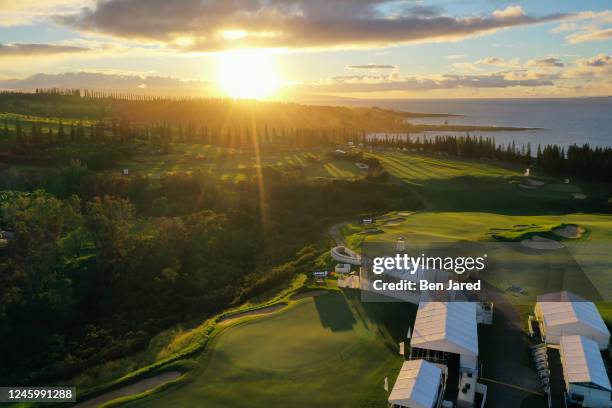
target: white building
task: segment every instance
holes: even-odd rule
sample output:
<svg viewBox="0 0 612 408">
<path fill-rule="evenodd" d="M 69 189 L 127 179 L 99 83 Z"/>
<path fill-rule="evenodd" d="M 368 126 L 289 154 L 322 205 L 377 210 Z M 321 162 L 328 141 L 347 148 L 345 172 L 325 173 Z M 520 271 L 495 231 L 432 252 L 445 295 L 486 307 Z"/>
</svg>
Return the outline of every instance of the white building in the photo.
<svg viewBox="0 0 612 408">
<path fill-rule="evenodd" d="M 561 336 L 560 343 L 560 353 L 566 390 L 570 400 L 579 403 L 584 407 L 599 408 L 607 408 L 612 407 L 612 389 L 610 383 L 598 345 L 595 341 L 579 335 Z"/>
<path fill-rule="evenodd" d="M 448 353 L 459 354 L 460 368 L 472 370 L 477 370 L 478 364 L 477 308 L 476 303 L 466 302 L 424 302 L 419 304 L 411 340 L 411 348 L 434 350 Z"/>
<path fill-rule="evenodd" d="M 349 274 L 351 271 L 351 265 L 347 263 L 340 263 L 335 266 L 335 273 L 340 274 Z"/>
<path fill-rule="evenodd" d="M 423 360 L 404 361 L 388 400 L 394 407 L 417 408 L 434 408 L 439 406 L 443 393 L 443 372 L 441 367 L 433 363 Z"/>
<path fill-rule="evenodd" d="M 330 253 L 332 258 L 337 261 L 344 263 L 348 263 L 352 265 L 357 265 L 357 266 L 361 265 L 361 256 L 357 253 L 349 248 L 342 246 L 338 246 L 331 249 Z"/>
<path fill-rule="evenodd" d="M 600 350 L 607 349 L 610 338 L 610 333 L 594 304 L 568 292 L 561 292 L 556 294 L 546 295 L 539 297 L 534 310 L 536 318 L 540 324 L 540 330 L 544 341 L 549 344 L 559 344 L 563 335 L 580 335 L 593 340 L 597 343 Z"/>
</svg>

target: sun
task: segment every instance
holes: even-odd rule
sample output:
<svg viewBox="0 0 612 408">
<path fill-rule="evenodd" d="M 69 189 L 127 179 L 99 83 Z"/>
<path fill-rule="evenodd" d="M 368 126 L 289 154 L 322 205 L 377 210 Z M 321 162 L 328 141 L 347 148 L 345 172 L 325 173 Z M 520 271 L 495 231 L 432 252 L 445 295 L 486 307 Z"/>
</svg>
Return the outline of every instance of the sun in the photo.
<svg viewBox="0 0 612 408">
<path fill-rule="evenodd" d="M 275 93 L 280 88 L 280 78 L 278 72 L 276 59 L 273 52 L 265 50 L 242 50 L 220 53 L 217 58 L 217 81 L 218 85 L 224 93 L 233 98 L 242 99 L 260 99 L 268 97 Z"/>
</svg>

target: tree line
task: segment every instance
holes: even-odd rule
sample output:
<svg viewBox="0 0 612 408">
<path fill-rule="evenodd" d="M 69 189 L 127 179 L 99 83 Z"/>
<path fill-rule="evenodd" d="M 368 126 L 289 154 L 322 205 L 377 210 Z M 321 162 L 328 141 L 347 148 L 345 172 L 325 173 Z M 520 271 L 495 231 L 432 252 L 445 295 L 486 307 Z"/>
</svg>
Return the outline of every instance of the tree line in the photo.
<svg viewBox="0 0 612 408">
<path fill-rule="evenodd" d="M 419 151 L 434 153 L 442 153 L 454 156 L 481 159 L 492 159 L 509 162 L 537 166 L 539 170 L 552 175 L 566 177 L 577 177 L 591 180 L 612 181 L 612 147 L 593 147 L 588 144 L 580 146 L 575 144 L 566 148 L 556 145 L 538 145 L 534 156 L 530 142 L 520 146 L 513 141 L 505 145 L 496 143 L 495 138 L 470 135 L 450 135 L 429 137 L 406 134 L 399 135 L 363 135 L 359 142 L 367 148 L 382 148 Z"/>
</svg>

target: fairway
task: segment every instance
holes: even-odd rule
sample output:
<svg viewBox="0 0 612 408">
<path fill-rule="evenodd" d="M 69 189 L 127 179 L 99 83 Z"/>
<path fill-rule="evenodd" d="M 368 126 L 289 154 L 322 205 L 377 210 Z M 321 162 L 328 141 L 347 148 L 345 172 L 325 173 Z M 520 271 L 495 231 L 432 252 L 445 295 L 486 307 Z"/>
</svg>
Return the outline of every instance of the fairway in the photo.
<svg viewBox="0 0 612 408">
<path fill-rule="evenodd" d="M 402 361 L 396 346 L 414 316 L 414 306 L 402 304 L 361 304 L 356 291 L 344 294 L 335 292 L 301 300 L 281 312 L 241 323 L 224 330 L 201 357 L 201 367 L 195 374 L 195 379 L 187 384 L 128 405 L 136 407 L 191 407 L 195 406 L 210 407 L 319 407 L 324 406 L 347 407 L 386 407 L 386 399 L 383 384 L 386 375 L 392 381 Z"/>
<path fill-rule="evenodd" d="M 159 177 L 166 173 L 189 172 L 199 171 L 216 175 L 223 181 L 236 182 L 246 180 L 256 175 L 258 170 L 264 167 L 272 167 L 280 171 L 287 170 L 296 170 L 303 176 L 309 178 L 330 178 L 353 179 L 363 175 L 352 161 L 328 158 L 324 149 L 317 149 L 307 150 L 295 148 L 274 149 L 274 151 L 261 151 L 258 157 L 254 152 L 241 152 L 231 149 L 216 146 L 195 144 L 176 144 L 171 153 L 157 155 L 143 154 L 136 155 L 128 160 L 124 160 L 118 164 L 117 169 L 127 168 L 132 173 L 136 172 L 153 177 Z"/>
<path fill-rule="evenodd" d="M 528 292 L 524 295 L 508 295 L 511 302 L 518 304 L 527 304 L 534 301 L 537 294 L 542 294 L 542 289 L 546 287 L 555 288 L 561 285 L 580 294 L 582 289 L 584 297 L 595 288 L 604 301 L 612 301 L 612 280 L 609 273 L 610 255 L 608 248 L 612 240 L 612 219 L 609 215 L 593 214 L 580 214 L 525 216 L 513 216 L 482 212 L 423 212 L 402 217 L 397 213 L 386 214 L 390 218 L 405 218 L 400 222 L 391 223 L 378 222 L 377 227 L 382 233 L 369 236 L 360 232 L 371 227 L 355 224 L 347 225 L 343 231 L 350 246 L 358 248 L 363 240 L 394 242 L 400 237 L 404 237 L 407 244 L 419 245 L 444 242 L 490 242 L 489 246 L 483 246 L 483 251 L 492 251 L 492 259 L 505 262 L 495 266 L 495 273 L 489 271 L 481 276 L 489 283 L 503 291 L 511 285 L 519 285 Z M 543 253 L 524 251 L 519 243 L 508 246 L 504 243 L 493 239 L 494 235 L 522 229 L 532 224 L 546 230 L 560 224 L 575 224 L 587 230 L 586 235 L 577 239 L 567 239 L 561 240 L 567 248 L 563 250 Z M 564 282 L 548 281 L 550 277 L 563 277 Z M 606 314 L 606 320 L 612 321 Z M 582 272 L 587 279 L 582 279 Z M 549 275 L 543 271 L 550 271 Z"/>
<path fill-rule="evenodd" d="M 516 215 L 537 215 L 555 212 L 596 212 L 609 197 L 607 186 L 601 184 L 582 181 L 565 184 L 562 179 L 546 178 L 545 184 L 533 189 L 524 189 L 519 187 L 523 179 L 524 166 L 519 164 L 506 164 L 493 160 L 467 160 L 455 157 L 409 152 L 383 152 L 368 153 L 369 156 L 378 159 L 389 174 L 398 182 L 406 183 L 427 202 L 428 208 L 434 210 L 463 212 L 470 211 L 483 211 Z M 584 193 L 588 196 L 586 200 L 574 200 L 573 192 Z"/>
<path fill-rule="evenodd" d="M 384 153 L 372 153 L 371 156 L 380 160 L 388 171 L 393 175 L 407 182 L 418 183 L 424 180 L 437 179 L 444 179 L 465 176 L 482 177 L 487 176 L 507 176 L 518 175 L 518 166 L 511 169 L 497 166 L 493 163 L 483 163 L 475 161 L 466 161 L 455 158 L 446 158 L 442 156 L 437 156 L 401 153 L 397 152 L 386 152 Z"/>
</svg>

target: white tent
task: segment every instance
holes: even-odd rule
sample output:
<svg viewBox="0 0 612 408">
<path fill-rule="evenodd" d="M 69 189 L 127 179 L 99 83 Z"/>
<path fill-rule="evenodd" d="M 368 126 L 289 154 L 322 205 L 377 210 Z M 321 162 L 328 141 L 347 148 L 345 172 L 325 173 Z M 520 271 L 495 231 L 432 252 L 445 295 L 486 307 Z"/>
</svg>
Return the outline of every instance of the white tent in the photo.
<svg viewBox="0 0 612 408">
<path fill-rule="evenodd" d="M 596 407 L 610 407 L 610 397 L 612 389 L 597 342 L 579 335 L 571 335 L 569 336 L 562 336 L 560 342 L 560 352 L 566 388 L 571 396 L 580 396 L 583 401 L 583 406 Z"/>
<path fill-rule="evenodd" d="M 392 404 L 403 407 L 418 408 L 435 408 L 440 391 L 442 372 L 441 368 L 434 364 L 423 360 L 411 360 L 404 362 L 402 367 L 389 397 L 388 401 Z"/>
<path fill-rule="evenodd" d="M 560 344 L 564 376 L 567 383 L 590 383 L 606 389 L 612 391 L 612 389 L 599 348 L 594 341 L 578 335 L 572 335 L 568 336 L 562 336 Z"/>
<path fill-rule="evenodd" d="M 598 345 L 600 350 L 607 349 L 610 338 L 610 333 L 596 307 L 594 303 L 587 301 L 567 292 L 561 292 L 553 296 L 547 295 L 538 298 L 535 308 L 535 313 L 538 320 L 542 323 L 541 330 L 547 343 L 554 344 L 559 344 L 562 336 L 567 335 L 581 335 L 595 341 Z"/>
<path fill-rule="evenodd" d="M 478 345 L 476 311 L 476 304 L 468 302 L 424 302 L 419 305 L 413 330 L 411 346 L 419 348 L 460 354 L 460 366 L 466 368 L 477 369 Z"/>
</svg>

